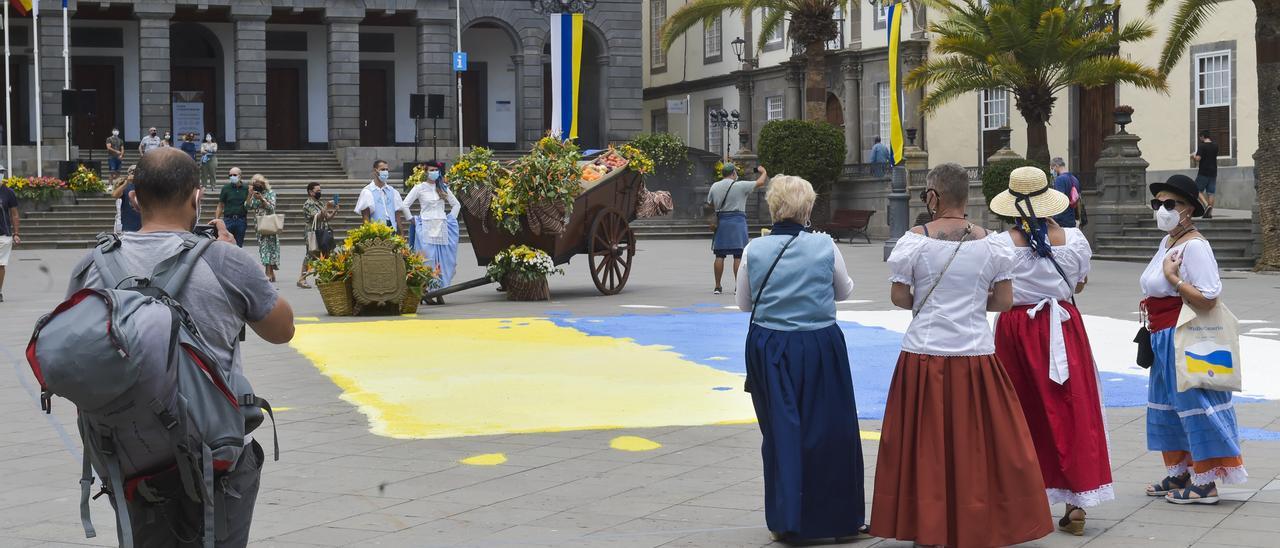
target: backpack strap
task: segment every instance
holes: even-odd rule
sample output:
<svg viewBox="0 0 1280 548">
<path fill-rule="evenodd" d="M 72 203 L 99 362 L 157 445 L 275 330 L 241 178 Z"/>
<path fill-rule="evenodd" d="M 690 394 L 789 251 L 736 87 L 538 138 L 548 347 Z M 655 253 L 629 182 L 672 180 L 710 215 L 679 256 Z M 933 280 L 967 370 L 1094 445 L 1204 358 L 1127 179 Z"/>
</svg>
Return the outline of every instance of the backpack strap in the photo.
<svg viewBox="0 0 1280 548">
<path fill-rule="evenodd" d="M 80 509 L 82 524 L 86 538 L 96 538 L 96 531 L 92 524 L 90 506 L 90 494 L 94 476 L 90 456 L 90 445 L 83 420 L 78 418 L 77 420 L 82 440 L 82 456 L 83 462 L 82 477 L 80 481 L 81 489 Z"/>
<path fill-rule="evenodd" d="M 213 457 L 211 449 L 207 443 L 201 443 L 204 474 L 203 481 L 203 544 L 205 548 L 215 548 L 216 534 L 216 518 L 214 492 L 214 480 Z"/>
<path fill-rule="evenodd" d="M 278 440 L 278 435 L 272 407 L 268 401 L 254 394 L 245 394 L 241 396 L 240 405 L 259 408 L 266 412 L 271 421 L 273 430 L 274 461 L 278 461 L 280 450 Z"/>
<path fill-rule="evenodd" d="M 185 284 L 197 262 L 212 241 L 192 234 L 182 234 L 182 248 L 174 255 L 156 265 L 151 277 L 151 286 L 159 288 L 171 297 L 175 297 Z"/>
<path fill-rule="evenodd" d="M 111 491 L 111 496 L 115 503 L 117 518 L 117 526 L 122 548 L 134 548 L 133 533 L 129 509 L 124 490 L 124 481 L 115 447 L 115 437 L 110 433 L 97 432 L 86 425 L 85 432 L 86 440 L 94 449 L 105 466 Z"/>
<path fill-rule="evenodd" d="M 112 289 L 118 288 L 122 283 L 133 277 L 129 275 L 119 256 L 114 252 L 120 248 L 121 240 L 117 234 L 101 233 L 98 237 L 98 243 L 93 253 L 93 263 L 96 267 L 104 287 Z"/>
</svg>

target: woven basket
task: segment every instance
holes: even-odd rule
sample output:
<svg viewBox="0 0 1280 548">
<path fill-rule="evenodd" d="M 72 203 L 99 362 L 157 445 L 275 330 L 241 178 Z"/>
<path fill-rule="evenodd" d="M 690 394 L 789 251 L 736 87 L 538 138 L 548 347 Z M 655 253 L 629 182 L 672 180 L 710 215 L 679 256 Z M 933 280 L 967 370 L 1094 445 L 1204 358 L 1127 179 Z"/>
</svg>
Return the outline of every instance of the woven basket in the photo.
<svg viewBox="0 0 1280 548">
<path fill-rule="evenodd" d="M 506 291 L 507 299 L 513 301 L 545 301 L 550 300 L 550 291 L 546 276 L 534 279 L 514 274 L 505 274 L 503 278 L 503 285 Z"/>
<path fill-rule="evenodd" d="M 488 219 L 490 204 L 493 197 L 493 192 L 489 189 L 473 188 L 457 194 L 457 197 L 464 208 L 483 223 Z"/>
<path fill-rule="evenodd" d="M 566 208 L 559 204 L 534 203 L 526 207 L 526 221 L 532 233 L 536 235 L 549 234 L 561 234 L 565 231 L 566 223 Z"/>
<path fill-rule="evenodd" d="M 350 316 L 354 314 L 352 297 L 348 279 L 329 283 L 317 283 L 316 286 L 321 295 L 325 308 L 330 316 Z"/>
<path fill-rule="evenodd" d="M 418 290 L 414 288 L 409 288 L 406 292 L 404 299 L 400 302 L 400 314 L 416 314 L 421 300 L 422 293 Z"/>
</svg>

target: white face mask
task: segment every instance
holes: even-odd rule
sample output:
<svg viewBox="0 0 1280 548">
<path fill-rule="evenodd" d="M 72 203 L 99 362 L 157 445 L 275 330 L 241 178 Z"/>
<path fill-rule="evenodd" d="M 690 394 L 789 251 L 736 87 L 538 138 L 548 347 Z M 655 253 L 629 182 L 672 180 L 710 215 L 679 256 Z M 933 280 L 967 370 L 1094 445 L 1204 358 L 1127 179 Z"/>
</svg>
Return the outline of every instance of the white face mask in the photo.
<svg viewBox="0 0 1280 548">
<path fill-rule="evenodd" d="M 389 170 L 378 170 L 378 177 L 380 181 L 385 182 L 389 179 Z"/>
<path fill-rule="evenodd" d="M 229 181 L 233 184 L 238 184 L 239 182 L 239 176 L 237 175 L 230 175 L 229 177 Z"/>
<path fill-rule="evenodd" d="M 213 140 L 212 136 L 210 135 L 206 135 L 206 141 L 208 142 L 212 142 Z"/>
<path fill-rule="evenodd" d="M 112 133 L 113 136 L 117 136 L 119 135 L 119 131 L 117 130 L 113 130 Z"/>
<path fill-rule="evenodd" d="M 1176 210 L 1171 210 L 1161 207 L 1154 212 L 1154 218 L 1158 228 L 1162 231 L 1168 232 L 1176 228 L 1181 220 L 1181 214 Z"/>
</svg>

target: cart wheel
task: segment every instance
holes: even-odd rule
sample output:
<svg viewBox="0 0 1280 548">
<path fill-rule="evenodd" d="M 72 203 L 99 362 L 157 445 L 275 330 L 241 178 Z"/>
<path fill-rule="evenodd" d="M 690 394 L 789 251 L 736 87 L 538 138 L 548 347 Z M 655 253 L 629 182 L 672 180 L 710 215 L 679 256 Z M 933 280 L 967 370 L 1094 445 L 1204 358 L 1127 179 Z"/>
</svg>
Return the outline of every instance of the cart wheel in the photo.
<svg viewBox="0 0 1280 548">
<path fill-rule="evenodd" d="M 588 238 L 588 252 L 592 278 L 597 288 L 602 294 L 611 295 L 619 293 L 627 282 L 635 253 L 635 236 L 626 219 L 617 210 L 609 208 L 602 211 L 597 215 L 592 223 Z"/>
</svg>

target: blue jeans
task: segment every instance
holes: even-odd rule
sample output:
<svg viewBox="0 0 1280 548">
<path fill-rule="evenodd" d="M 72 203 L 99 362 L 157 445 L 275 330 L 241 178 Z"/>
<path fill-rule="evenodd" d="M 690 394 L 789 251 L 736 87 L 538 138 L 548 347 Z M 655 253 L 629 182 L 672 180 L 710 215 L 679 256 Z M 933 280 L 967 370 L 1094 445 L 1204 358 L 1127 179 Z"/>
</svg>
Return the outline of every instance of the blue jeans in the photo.
<svg viewBox="0 0 1280 548">
<path fill-rule="evenodd" d="M 243 247 L 247 223 L 245 216 L 224 216 L 225 225 L 228 231 L 234 236 L 237 246 Z"/>
<path fill-rule="evenodd" d="M 122 166 L 122 162 L 121 159 L 113 155 L 108 157 L 108 166 L 110 172 L 118 172 Z"/>
</svg>

